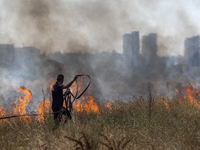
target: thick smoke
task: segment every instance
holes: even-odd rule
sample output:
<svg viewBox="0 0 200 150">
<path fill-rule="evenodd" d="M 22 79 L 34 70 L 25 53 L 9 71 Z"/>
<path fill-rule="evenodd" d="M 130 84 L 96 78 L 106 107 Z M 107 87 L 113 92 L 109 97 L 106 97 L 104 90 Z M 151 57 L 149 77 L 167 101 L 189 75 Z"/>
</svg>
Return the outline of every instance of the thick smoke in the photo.
<svg viewBox="0 0 200 150">
<path fill-rule="evenodd" d="M 197 6 L 198 6 L 199 2 L 194 0 L 189 2 L 177 1 L 170 0 L 166 2 L 165 0 L 149 2 L 148 0 L 135 1 L 121 0 L 116 1 L 114 0 L 107 1 L 95 0 L 85 0 L 87 1 L 77 0 L 73 1 L 69 0 L 56 0 L 52 1 L 44 0 L 17 0 L 14 2 L 9 0 L 1 2 L 1 23 L 0 28 L 2 33 L 0 35 L 1 43 L 14 43 L 18 46 L 35 46 L 40 49 L 42 53 L 67 52 L 98 52 L 107 51 L 111 52 L 114 48 L 118 52 L 122 52 L 122 43 L 121 38 L 123 34 L 132 31 L 140 31 L 141 35 L 145 35 L 149 33 L 158 33 L 158 46 L 165 47 L 165 49 L 159 48 L 158 54 L 161 56 L 165 56 L 170 54 L 175 55 L 183 55 L 183 44 L 185 37 L 190 37 L 200 32 L 197 19 L 200 12 Z"/>
<path fill-rule="evenodd" d="M 12 91 L 11 86 L 17 88 L 22 85 L 26 86 L 36 95 L 36 99 L 41 100 L 42 94 L 42 89 L 47 87 L 50 78 L 55 78 L 58 73 L 65 73 L 65 82 L 70 81 L 76 73 L 85 73 L 91 75 L 92 79 L 91 92 L 98 98 L 113 99 L 118 98 L 129 97 L 133 95 L 146 95 L 146 86 L 149 81 L 154 82 L 155 91 L 162 95 L 173 95 L 173 93 L 166 93 L 170 87 L 171 92 L 176 85 L 173 81 L 188 83 L 191 78 L 196 79 L 199 69 L 192 69 L 183 62 L 174 66 L 176 59 L 167 55 L 183 55 L 184 51 L 184 41 L 186 37 L 190 37 L 199 33 L 200 29 L 197 22 L 197 17 L 200 12 L 197 7 L 199 2 L 195 1 L 191 2 L 169 1 L 150 1 L 146 0 L 138 1 L 115 1 L 85 0 L 87 1 L 78 0 L 74 1 L 68 0 L 56 0 L 52 1 L 44 0 L 20 0 L 12 1 L 8 0 L 1 2 L 1 14 L 0 19 L 1 23 L 0 28 L 0 37 L 1 43 L 5 43 L 1 49 L 9 49 L 1 51 L 1 60 L 0 65 L 1 75 L 1 93 L 5 93 L 4 98 Z M 123 54 L 121 54 L 122 50 L 122 40 L 123 34 L 132 31 L 140 31 L 140 40 L 145 35 L 152 33 L 157 33 L 158 51 L 157 56 L 148 60 L 141 55 L 137 58 L 138 65 L 134 66 L 128 66 Z M 5 44 L 13 42 L 15 46 Z M 168 81 L 171 86 L 165 86 Z"/>
</svg>

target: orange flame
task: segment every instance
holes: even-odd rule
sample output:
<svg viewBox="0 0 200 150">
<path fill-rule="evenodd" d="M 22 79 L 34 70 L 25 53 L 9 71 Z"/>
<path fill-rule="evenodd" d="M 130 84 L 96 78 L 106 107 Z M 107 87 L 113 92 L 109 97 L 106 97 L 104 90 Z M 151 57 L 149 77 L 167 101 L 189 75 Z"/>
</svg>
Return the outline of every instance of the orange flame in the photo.
<svg viewBox="0 0 200 150">
<path fill-rule="evenodd" d="M 17 90 L 20 94 L 24 94 L 24 97 L 18 97 L 18 99 L 14 102 L 15 106 L 13 106 L 13 110 L 14 114 L 17 114 L 22 115 L 26 114 L 26 108 L 31 101 L 32 103 L 32 99 L 33 100 L 31 91 L 26 88 L 23 86 L 22 86 Z M 25 119 L 27 122 L 31 122 L 31 118 L 28 116 L 26 116 Z M 20 117 L 20 121 L 22 118 L 23 117 Z"/>
<path fill-rule="evenodd" d="M 167 102 L 165 100 L 161 99 L 161 102 L 166 106 L 164 107 L 169 108 L 169 106 Z"/>
<path fill-rule="evenodd" d="M 12 102 L 13 114 L 18 115 L 23 115 L 27 114 L 27 106 L 32 103 L 33 99 L 31 91 L 26 88 L 27 87 L 21 86 L 17 91 L 23 96 L 18 97 L 16 101 L 13 104 Z M 77 111 L 78 112 L 86 112 L 87 114 L 91 113 L 95 113 L 100 114 L 99 107 L 95 99 L 92 95 L 88 93 L 84 96 L 83 96 L 76 102 L 73 103 L 74 107 Z M 43 102 L 38 103 L 37 108 L 38 109 L 37 112 L 38 114 L 39 112 L 40 116 L 35 118 L 39 121 L 40 122 L 41 122 L 45 119 L 44 118 L 45 113 L 49 113 L 49 111 L 51 111 L 50 107 L 51 101 L 49 100 L 44 99 Z M 84 79 L 85 78 L 81 78 L 77 84 L 78 84 L 78 90 L 81 91 L 81 88 L 82 82 Z M 0 106 L 0 116 L 2 116 L 6 114 L 6 111 L 2 108 L 4 107 Z M 54 79 L 50 79 L 49 85 L 50 89 L 51 89 L 54 83 Z M 26 116 L 25 115 L 24 120 L 29 123 L 31 120 L 30 116 Z M 74 84 L 71 88 L 73 92 L 76 92 L 76 88 Z M 108 102 L 106 106 L 110 108 L 111 110 L 111 104 L 109 103 Z M 20 120 L 22 120 L 22 117 L 20 117 Z"/>
<path fill-rule="evenodd" d="M 54 84 L 54 79 L 52 77 L 49 82 L 49 86 L 51 90 Z"/>
<path fill-rule="evenodd" d="M 196 100 L 195 95 L 196 95 L 200 96 L 199 91 L 194 89 L 192 86 L 187 86 L 184 88 L 183 89 L 186 93 L 183 97 L 183 99 L 188 101 L 192 104 L 193 104 L 198 107 L 200 108 L 200 103 Z M 180 99 L 179 98 L 179 103 L 182 103 Z M 178 90 L 175 91 L 180 92 Z"/>
<path fill-rule="evenodd" d="M 100 114 L 99 107 L 94 97 L 89 93 L 85 94 L 87 95 L 81 97 L 79 100 L 75 101 L 73 105 L 77 112 L 82 112 L 86 111 L 87 115 L 88 114 L 93 112 L 94 113 Z M 82 83 L 85 79 L 86 81 L 85 77 L 81 77 L 83 78 L 80 78 L 77 84 L 78 84 L 78 91 L 81 91 Z M 71 87 L 71 90 L 74 94 L 76 91 L 76 87 L 74 83 Z"/>
<path fill-rule="evenodd" d="M 108 100 L 105 104 L 105 106 L 111 110 L 112 110 L 111 106 L 111 102 L 109 101 Z"/>
<path fill-rule="evenodd" d="M 6 114 L 6 113 L 2 106 L 0 104 L 0 116 L 2 116 Z"/>
<path fill-rule="evenodd" d="M 0 117 L 4 116 L 6 113 L 2 106 L 0 104 Z M 1 123 L 2 123 L 2 119 L 0 122 Z"/>
<path fill-rule="evenodd" d="M 190 100 L 194 100 L 193 91 L 189 86 L 188 86 L 183 89 L 187 92 L 187 96 Z M 186 95 L 183 97 L 186 98 Z"/>
<path fill-rule="evenodd" d="M 74 102 L 74 108 L 75 108 L 77 112 L 82 112 L 86 111 L 87 114 L 94 112 L 95 113 L 100 114 L 99 107 L 97 103 L 96 102 L 95 98 L 91 95 L 85 95 L 84 99 L 83 97 L 82 100 L 78 100 L 77 102 Z"/>
<path fill-rule="evenodd" d="M 50 100 L 44 100 L 44 101 L 40 103 L 37 105 L 39 115 L 40 114 L 41 114 L 40 117 L 42 118 L 38 118 L 38 120 L 40 123 L 43 119 L 44 121 L 44 114 L 49 112 L 50 108 Z"/>
<path fill-rule="evenodd" d="M 199 103 L 196 101 L 198 100 L 196 100 L 194 95 L 200 92 L 198 92 L 198 91 L 193 89 L 191 86 L 188 86 L 183 89 L 187 92 L 187 96 L 184 96 L 184 98 L 189 98 L 190 103 L 195 104 L 195 106 L 196 106 L 200 107 Z"/>
<path fill-rule="evenodd" d="M 43 119 L 44 121 L 44 117 L 45 113 L 49 113 L 49 111 L 51 111 L 50 107 L 51 103 L 50 100 L 45 100 L 42 102 L 38 103 L 37 108 L 38 108 L 38 112 L 40 115 L 40 117 L 38 117 L 38 121 L 41 122 L 42 122 Z M 51 90 L 54 84 L 54 80 L 52 77 L 49 82 L 49 87 Z"/>
<path fill-rule="evenodd" d="M 111 114 L 112 111 L 112 106 L 111 108 L 112 102 L 111 101 L 107 101 L 105 104 L 105 106 Z"/>
</svg>

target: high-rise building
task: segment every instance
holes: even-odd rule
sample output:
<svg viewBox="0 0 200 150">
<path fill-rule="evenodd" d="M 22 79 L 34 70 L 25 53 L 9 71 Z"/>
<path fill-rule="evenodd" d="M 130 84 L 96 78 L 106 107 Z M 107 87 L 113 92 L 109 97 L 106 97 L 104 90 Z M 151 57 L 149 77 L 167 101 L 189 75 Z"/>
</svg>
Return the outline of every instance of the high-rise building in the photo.
<svg viewBox="0 0 200 150">
<path fill-rule="evenodd" d="M 157 34 L 155 33 L 150 33 L 149 35 L 145 36 L 142 37 L 142 55 L 148 64 L 149 63 L 154 62 L 157 58 Z"/>
<path fill-rule="evenodd" d="M 191 66 L 200 66 L 200 36 L 194 36 L 190 38 L 188 38 L 186 39 L 184 44 L 185 48 L 185 51 L 184 56 L 186 59 L 187 63 Z"/>
<path fill-rule="evenodd" d="M 138 64 L 138 58 L 140 54 L 139 55 L 140 48 L 140 44 L 139 33 L 140 32 L 136 31 L 129 34 L 125 34 L 123 37 L 123 54 L 126 60 L 127 66 L 137 66 Z"/>
</svg>

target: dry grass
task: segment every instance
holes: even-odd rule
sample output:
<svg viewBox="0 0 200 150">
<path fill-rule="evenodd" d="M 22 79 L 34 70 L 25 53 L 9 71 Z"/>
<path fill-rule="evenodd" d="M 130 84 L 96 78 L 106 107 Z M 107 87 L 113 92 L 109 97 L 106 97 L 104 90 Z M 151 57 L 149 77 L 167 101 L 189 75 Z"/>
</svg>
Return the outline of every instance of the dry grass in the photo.
<svg viewBox="0 0 200 150">
<path fill-rule="evenodd" d="M 131 140 L 125 140 L 125 138 L 120 139 L 119 141 L 115 141 L 114 139 L 109 139 L 106 135 L 102 134 L 98 134 L 101 136 L 105 139 L 107 143 L 100 141 L 98 142 L 103 145 L 109 150 L 120 150 L 124 149 Z"/>
<path fill-rule="evenodd" d="M 94 148 L 94 142 L 95 141 L 91 140 L 90 139 L 85 133 L 81 132 L 81 137 L 77 138 L 79 139 L 74 139 L 74 138 L 67 136 L 63 136 L 66 138 L 70 140 L 71 141 L 75 142 L 74 148 L 77 150 L 79 149 L 82 150 L 93 150 Z"/>
<path fill-rule="evenodd" d="M 45 150 L 69 149 L 91 150 L 98 149 L 102 150 L 106 149 L 111 150 L 124 150 L 133 149 L 137 150 L 146 149 L 168 149 L 172 150 L 185 149 L 200 149 L 200 109 L 187 101 L 180 103 L 173 99 L 169 104 L 168 109 L 160 99 L 154 99 L 153 106 L 151 103 L 151 112 L 149 110 L 149 102 L 141 97 L 137 98 L 133 97 L 133 99 L 126 101 L 119 100 L 111 104 L 112 110 L 102 106 L 101 113 L 99 114 L 88 114 L 73 112 L 73 119 L 66 124 L 61 124 L 57 130 L 53 132 L 52 130 L 53 124 L 53 116 L 46 116 L 44 121 L 42 123 L 36 122 L 26 123 L 16 118 L 5 120 L 0 124 L 0 149 L 8 149 L 21 150 L 26 149 Z M 151 118 L 149 122 L 149 113 L 151 114 Z"/>
</svg>

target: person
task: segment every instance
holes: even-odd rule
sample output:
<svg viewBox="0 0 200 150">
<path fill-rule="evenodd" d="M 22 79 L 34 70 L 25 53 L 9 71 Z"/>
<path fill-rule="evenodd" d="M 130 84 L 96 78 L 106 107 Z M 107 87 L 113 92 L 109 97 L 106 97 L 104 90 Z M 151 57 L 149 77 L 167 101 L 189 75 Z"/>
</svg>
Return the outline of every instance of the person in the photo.
<svg viewBox="0 0 200 150">
<path fill-rule="evenodd" d="M 52 108 L 54 115 L 54 119 L 55 125 L 53 129 L 53 130 L 57 129 L 61 121 L 62 115 L 66 115 L 66 117 L 65 124 L 67 121 L 67 115 L 70 120 L 72 118 L 70 113 L 67 109 L 63 107 L 63 100 L 64 102 L 63 93 L 63 89 L 67 89 L 68 88 L 73 84 L 76 79 L 77 79 L 78 75 L 74 76 L 74 79 L 72 81 L 65 85 L 63 85 L 64 79 L 64 75 L 62 74 L 58 74 L 57 77 L 57 82 L 53 85 L 52 90 L 52 100 L 53 98 L 52 104 Z"/>
</svg>

